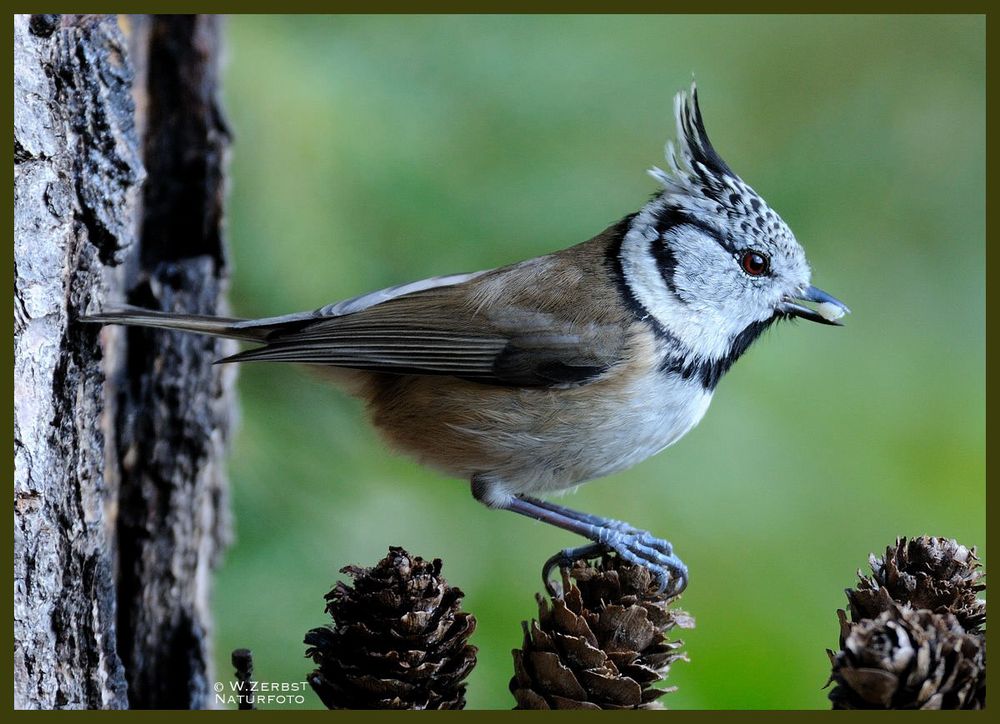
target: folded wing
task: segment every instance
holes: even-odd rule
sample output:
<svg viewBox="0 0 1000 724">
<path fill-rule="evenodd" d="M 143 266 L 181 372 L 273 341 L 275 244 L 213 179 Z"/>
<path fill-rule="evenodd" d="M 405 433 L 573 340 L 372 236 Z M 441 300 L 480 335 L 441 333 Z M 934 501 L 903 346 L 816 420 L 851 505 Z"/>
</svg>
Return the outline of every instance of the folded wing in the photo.
<svg viewBox="0 0 1000 724">
<path fill-rule="evenodd" d="M 445 276 L 437 286 L 427 286 L 432 280 L 374 293 L 309 314 L 246 323 L 247 329 L 266 329 L 265 344 L 221 361 L 280 361 L 335 366 L 394 374 L 447 375 L 489 384 L 536 387 L 583 384 L 598 378 L 620 360 L 625 339 L 625 327 L 618 323 L 582 323 L 531 301 L 530 295 L 508 300 L 501 298 L 486 306 L 478 302 L 477 287 L 481 274 Z"/>
</svg>

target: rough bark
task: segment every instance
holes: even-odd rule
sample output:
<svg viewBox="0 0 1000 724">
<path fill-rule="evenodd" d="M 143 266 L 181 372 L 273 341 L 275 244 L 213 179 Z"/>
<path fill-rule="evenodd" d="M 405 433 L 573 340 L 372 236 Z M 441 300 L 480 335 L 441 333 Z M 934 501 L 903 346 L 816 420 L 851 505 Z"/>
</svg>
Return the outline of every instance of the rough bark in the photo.
<svg viewBox="0 0 1000 724">
<path fill-rule="evenodd" d="M 14 298 L 15 702 L 16 708 L 188 708 L 208 705 L 210 673 L 210 573 L 228 536 L 226 482 L 222 467 L 232 408 L 230 373 L 209 363 L 224 351 L 214 342 L 174 335 L 92 328 L 75 320 L 85 313 L 121 301 L 157 308 L 217 313 L 228 271 L 221 229 L 226 131 L 216 102 L 217 20 L 209 17 L 14 16 L 15 190 Z"/>
</svg>

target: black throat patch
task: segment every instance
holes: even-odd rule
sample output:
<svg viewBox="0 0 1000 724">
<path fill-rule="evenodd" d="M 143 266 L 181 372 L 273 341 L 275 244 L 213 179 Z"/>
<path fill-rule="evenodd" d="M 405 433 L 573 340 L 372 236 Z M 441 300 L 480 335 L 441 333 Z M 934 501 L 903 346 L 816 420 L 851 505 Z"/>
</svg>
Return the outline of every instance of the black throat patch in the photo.
<svg viewBox="0 0 1000 724">
<path fill-rule="evenodd" d="M 698 378 L 705 390 L 713 391 L 722 377 L 773 322 L 782 317 L 779 313 L 770 318 L 752 323 L 734 337 L 727 352 L 722 357 L 713 360 L 693 359 L 682 352 L 675 355 L 669 355 L 661 365 L 661 370 L 667 373 L 680 375 L 682 379 Z"/>
</svg>

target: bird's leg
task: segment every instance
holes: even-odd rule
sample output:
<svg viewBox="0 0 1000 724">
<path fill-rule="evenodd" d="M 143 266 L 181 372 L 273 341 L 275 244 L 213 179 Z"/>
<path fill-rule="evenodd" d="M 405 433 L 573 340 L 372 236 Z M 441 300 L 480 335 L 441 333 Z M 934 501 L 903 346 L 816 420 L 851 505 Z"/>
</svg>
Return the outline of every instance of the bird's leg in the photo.
<svg viewBox="0 0 1000 724">
<path fill-rule="evenodd" d="M 655 538 L 647 531 L 637 529 L 626 522 L 594 515 L 578 511 L 541 499 L 528 498 L 534 503 L 550 511 L 561 514 L 579 521 L 617 530 L 623 533 L 639 535 L 644 543 L 659 550 L 666 555 L 673 555 L 672 546 L 669 541 Z"/>
<path fill-rule="evenodd" d="M 633 564 L 644 566 L 655 575 L 661 593 L 669 588 L 671 596 L 679 594 L 687 585 L 687 569 L 683 562 L 675 555 L 669 542 L 655 538 L 646 531 L 637 530 L 620 521 L 609 520 L 522 495 L 495 495 L 488 479 L 474 479 L 472 488 L 475 497 L 491 507 L 509 510 L 578 534 L 592 541 L 590 545 L 572 549 L 565 549 L 548 560 L 543 569 L 543 579 L 548 590 L 553 591 L 548 575 L 557 566 L 568 565 L 581 558 L 593 557 L 608 551 L 614 551 L 625 560 Z"/>
</svg>

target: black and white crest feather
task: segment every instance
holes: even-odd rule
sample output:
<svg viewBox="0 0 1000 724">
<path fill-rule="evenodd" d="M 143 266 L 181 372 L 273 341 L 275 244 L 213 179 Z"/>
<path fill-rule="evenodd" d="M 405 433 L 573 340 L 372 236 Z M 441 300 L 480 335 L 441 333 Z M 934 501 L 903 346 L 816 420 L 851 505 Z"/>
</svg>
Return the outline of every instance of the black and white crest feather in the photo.
<svg viewBox="0 0 1000 724">
<path fill-rule="evenodd" d="M 677 141 L 668 141 L 666 148 L 667 171 L 654 166 L 649 173 L 663 185 L 662 198 L 675 208 L 694 215 L 748 217 L 752 222 L 759 214 L 766 223 L 778 220 L 757 193 L 734 172 L 714 148 L 706 131 L 699 104 L 696 86 L 693 82 L 690 91 L 676 94 L 674 101 Z"/>
<path fill-rule="evenodd" d="M 708 137 L 703 120 L 698 99 L 696 87 L 693 83 L 689 94 L 680 93 L 675 98 L 674 103 L 680 141 L 683 145 L 680 151 L 683 160 L 687 166 L 697 168 L 701 177 L 705 171 L 718 178 L 727 175 L 736 179 L 736 176 L 715 150 Z M 668 154 L 674 160 L 674 168 L 677 168 L 677 150 L 669 143 Z"/>
</svg>

